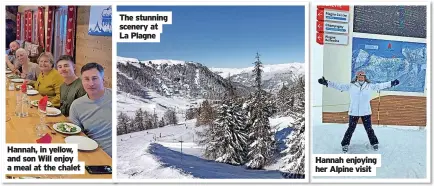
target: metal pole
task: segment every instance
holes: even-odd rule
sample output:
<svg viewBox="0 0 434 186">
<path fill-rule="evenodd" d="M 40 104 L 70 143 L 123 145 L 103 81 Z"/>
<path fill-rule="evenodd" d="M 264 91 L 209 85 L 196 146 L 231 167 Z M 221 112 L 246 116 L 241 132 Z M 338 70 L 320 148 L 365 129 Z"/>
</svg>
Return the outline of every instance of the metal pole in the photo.
<svg viewBox="0 0 434 186">
<path fill-rule="evenodd" d="M 154 109 L 154 115 L 153 114 L 154 120 L 154 125 L 157 126 L 159 125 L 156 123 L 157 121 L 156 122 L 157 118 L 155 116 L 156 116 L 155 111 L 155 106 Z M 153 125 L 153 127 L 154 127 L 154 126 Z"/>
<path fill-rule="evenodd" d="M 183 160 L 182 144 L 184 141 L 183 142 L 182 137 L 181 135 L 181 140 L 179 141 L 181 144 L 181 164 Z"/>
<path fill-rule="evenodd" d="M 380 102 L 381 98 L 380 91 L 378 91 L 379 98 L 377 112 L 377 121 L 378 127 L 380 124 L 380 106 L 381 100 Z"/>
</svg>

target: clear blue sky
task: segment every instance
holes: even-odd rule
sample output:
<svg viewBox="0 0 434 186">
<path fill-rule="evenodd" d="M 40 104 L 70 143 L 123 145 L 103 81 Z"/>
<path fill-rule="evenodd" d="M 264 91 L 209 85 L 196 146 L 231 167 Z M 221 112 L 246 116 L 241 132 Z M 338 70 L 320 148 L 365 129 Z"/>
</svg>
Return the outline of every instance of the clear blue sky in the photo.
<svg viewBox="0 0 434 186">
<path fill-rule="evenodd" d="M 305 50 L 305 19 L 304 6 L 118 6 L 117 11 L 172 11 L 172 25 L 164 25 L 160 43 L 117 43 L 118 56 L 138 58 L 140 60 L 165 59 L 172 59 L 199 62 L 209 67 L 220 67 L 235 68 L 252 66 L 257 52 L 261 53 L 261 60 L 265 64 L 274 64 L 294 62 L 304 62 Z"/>
</svg>

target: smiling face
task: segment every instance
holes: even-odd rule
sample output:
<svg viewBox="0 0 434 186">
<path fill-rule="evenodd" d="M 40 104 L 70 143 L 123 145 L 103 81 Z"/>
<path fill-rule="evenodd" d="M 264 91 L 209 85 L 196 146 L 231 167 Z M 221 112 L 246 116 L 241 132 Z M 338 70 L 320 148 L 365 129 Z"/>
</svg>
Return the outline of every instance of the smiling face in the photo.
<svg viewBox="0 0 434 186">
<path fill-rule="evenodd" d="M 51 71 L 52 69 L 52 63 L 50 61 L 49 57 L 44 55 L 45 56 L 41 56 L 38 61 L 40 70 L 45 73 Z"/>
<path fill-rule="evenodd" d="M 28 59 L 28 57 L 25 51 L 21 50 L 18 50 L 16 54 L 16 57 L 21 65 L 25 63 L 27 63 Z"/>
<path fill-rule="evenodd" d="M 57 69 L 60 74 L 66 79 L 67 78 L 75 76 L 75 67 L 74 63 L 69 60 L 61 60 L 57 62 Z"/>
<path fill-rule="evenodd" d="M 95 68 L 93 68 L 82 72 L 82 74 L 81 74 L 83 86 L 88 95 L 95 95 L 99 93 L 104 90 L 103 77 L 103 75 Z"/>
<path fill-rule="evenodd" d="M 359 71 L 356 73 L 357 81 L 362 82 L 366 81 L 366 75 L 364 71 Z"/>
</svg>

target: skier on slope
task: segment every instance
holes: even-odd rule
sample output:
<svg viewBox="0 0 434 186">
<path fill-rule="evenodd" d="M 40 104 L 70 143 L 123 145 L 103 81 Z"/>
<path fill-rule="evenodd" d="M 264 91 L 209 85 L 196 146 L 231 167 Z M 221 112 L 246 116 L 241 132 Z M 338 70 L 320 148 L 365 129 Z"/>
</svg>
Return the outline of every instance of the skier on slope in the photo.
<svg viewBox="0 0 434 186">
<path fill-rule="evenodd" d="M 349 120 L 349 126 L 345 134 L 341 143 L 343 152 L 346 153 L 348 149 L 352 135 L 357 125 L 358 120 L 361 117 L 365 129 L 369 138 L 370 143 L 374 149 L 374 150 L 378 150 L 378 140 L 371 125 L 371 115 L 372 113 L 370 104 L 371 96 L 371 91 L 377 91 L 398 85 L 400 80 L 395 79 L 394 81 L 388 82 L 383 83 L 373 84 L 366 78 L 366 74 L 362 71 L 356 73 L 356 78 L 349 84 L 341 84 L 326 80 L 324 77 L 317 79 L 319 83 L 328 87 L 334 88 L 341 91 L 348 91 L 350 95 Z"/>
</svg>

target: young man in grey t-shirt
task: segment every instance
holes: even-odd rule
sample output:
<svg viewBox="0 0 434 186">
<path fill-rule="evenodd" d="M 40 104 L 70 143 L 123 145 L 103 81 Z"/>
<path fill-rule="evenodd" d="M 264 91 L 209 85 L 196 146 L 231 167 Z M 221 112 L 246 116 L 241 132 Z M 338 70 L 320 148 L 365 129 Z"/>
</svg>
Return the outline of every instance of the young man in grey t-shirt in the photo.
<svg viewBox="0 0 434 186">
<path fill-rule="evenodd" d="M 112 94 L 111 89 L 106 88 L 103 86 L 104 70 L 102 66 L 96 63 L 88 63 L 82 67 L 81 74 L 83 86 L 87 94 L 75 100 L 71 105 L 69 113 L 69 118 L 71 122 L 80 126 L 88 137 L 96 141 L 101 148 L 111 157 L 112 153 Z"/>
</svg>

